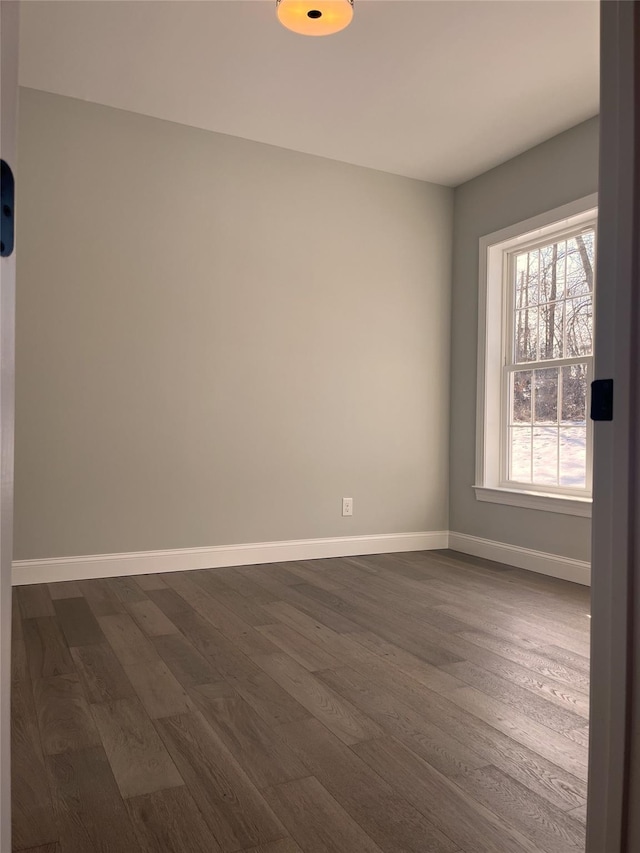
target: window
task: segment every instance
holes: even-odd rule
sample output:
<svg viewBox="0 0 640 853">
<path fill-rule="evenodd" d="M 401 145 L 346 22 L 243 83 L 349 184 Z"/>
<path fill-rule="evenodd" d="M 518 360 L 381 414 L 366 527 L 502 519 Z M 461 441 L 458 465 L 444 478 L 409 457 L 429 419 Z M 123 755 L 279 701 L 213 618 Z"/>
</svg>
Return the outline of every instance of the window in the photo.
<svg viewBox="0 0 640 853">
<path fill-rule="evenodd" d="M 476 493 L 477 499 L 581 515 L 590 515 L 592 442 L 591 425 L 587 415 L 593 366 L 596 218 L 596 200 L 593 196 L 482 239 L 480 262 L 480 306 Z"/>
</svg>

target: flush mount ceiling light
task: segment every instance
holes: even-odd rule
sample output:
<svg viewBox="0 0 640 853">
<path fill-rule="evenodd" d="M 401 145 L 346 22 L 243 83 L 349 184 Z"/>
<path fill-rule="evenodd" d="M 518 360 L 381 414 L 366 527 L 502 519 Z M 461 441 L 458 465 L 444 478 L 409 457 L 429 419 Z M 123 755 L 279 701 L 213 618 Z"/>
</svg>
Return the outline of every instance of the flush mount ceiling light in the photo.
<svg viewBox="0 0 640 853">
<path fill-rule="evenodd" d="M 278 18 L 285 27 L 297 33 L 312 36 L 321 36 L 333 34 L 347 27 L 353 18 L 353 0 L 276 0 L 276 5 Z"/>
</svg>

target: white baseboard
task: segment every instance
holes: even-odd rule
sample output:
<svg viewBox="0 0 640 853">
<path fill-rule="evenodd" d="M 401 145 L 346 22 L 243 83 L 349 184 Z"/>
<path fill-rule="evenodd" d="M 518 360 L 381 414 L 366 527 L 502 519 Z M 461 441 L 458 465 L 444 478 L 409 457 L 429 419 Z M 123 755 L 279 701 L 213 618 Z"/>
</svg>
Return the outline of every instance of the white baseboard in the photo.
<svg viewBox="0 0 640 853">
<path fill-rule="evenodd" d="M 142 552 L 13 561 L 12 585 L 19 585 L 212 568 L 373 554 L 442 549 L 446 548 L 585 585 L 590 585 L 590 564 L 585 562 L 455 532 L 434 531 L 424 532 L 300 540 Z"/>
<path fill-rule="evenodd" d="M 156 551 L 13 561 L 12 585 L 36 584 L 75 580 L 236 566 L 359 555 L 440 549 L 448 547 L 448 531 L 429 532 L 387 534 L 246 544 Z"/>
<path fill-rule="evenodd" d="M 585 585 L 590 585 L 591 568 L 590 563 L 511 545 L 451 531 L 449 535 L 449 548 L 456 551 L 514 566 L 520 568 Z"/>
</svg>

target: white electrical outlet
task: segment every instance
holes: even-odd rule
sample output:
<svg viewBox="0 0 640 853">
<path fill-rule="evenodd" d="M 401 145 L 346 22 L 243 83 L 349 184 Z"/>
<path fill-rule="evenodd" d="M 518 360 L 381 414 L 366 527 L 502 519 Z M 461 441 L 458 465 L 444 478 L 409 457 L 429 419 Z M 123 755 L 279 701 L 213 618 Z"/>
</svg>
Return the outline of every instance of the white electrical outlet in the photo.
<svg viewBox="0 0 640 853">
<path fill-rule="evenodd" d="M 349 497 L 344 497 L 342 500 L 342 517 L 353 516 L 353 498 Z"/>
</svg>

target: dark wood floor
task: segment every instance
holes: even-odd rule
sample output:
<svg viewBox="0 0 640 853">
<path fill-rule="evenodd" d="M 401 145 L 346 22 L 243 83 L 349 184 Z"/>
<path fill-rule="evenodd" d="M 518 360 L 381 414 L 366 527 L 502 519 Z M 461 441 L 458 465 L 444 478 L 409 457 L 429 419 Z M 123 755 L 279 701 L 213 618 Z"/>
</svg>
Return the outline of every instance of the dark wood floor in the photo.
<svg viewBox="0 0 640 853">
<path fill-rule="evenodd" d="M 588 661 L 588 589 L 450 552 L 425 552 L 21 587 L 15 590 L 13 704 L 14 849 L 40 853 L 207 853 L 245 851 L 256 853 L 565 853 L 583 850 L 587 767 Z"/>
</svg>

